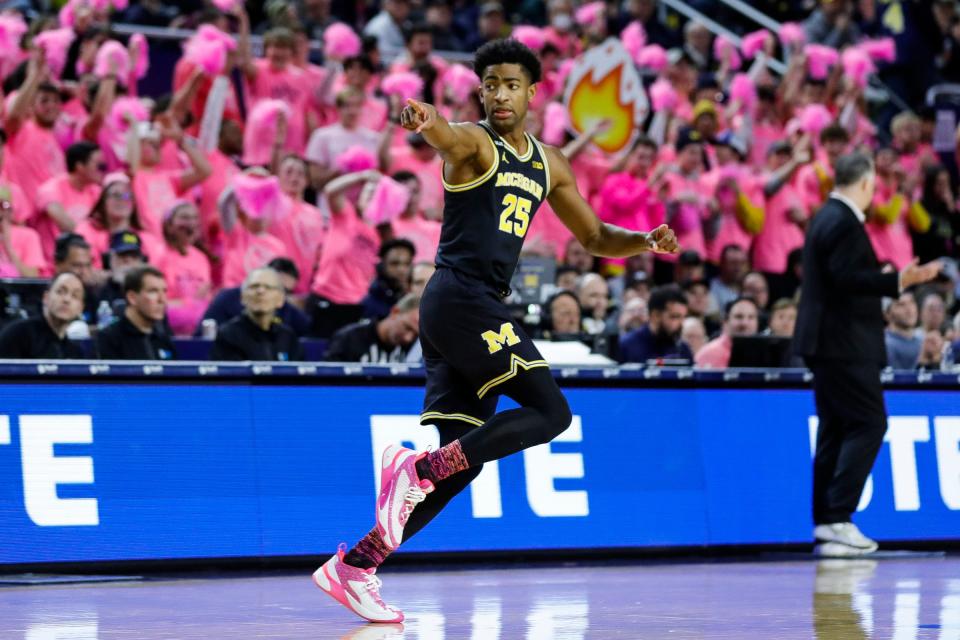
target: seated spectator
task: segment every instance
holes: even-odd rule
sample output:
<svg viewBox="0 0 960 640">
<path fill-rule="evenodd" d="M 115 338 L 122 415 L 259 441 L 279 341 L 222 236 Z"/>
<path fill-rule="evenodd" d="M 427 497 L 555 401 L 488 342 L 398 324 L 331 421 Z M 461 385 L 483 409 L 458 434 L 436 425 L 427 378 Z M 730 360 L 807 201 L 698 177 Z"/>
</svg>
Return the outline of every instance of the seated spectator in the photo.
<svg viewBox="0 0 960 640">
<path fill-rule="evenodd" d="M 688 282 L 705 280 L 705 264 L 701 256 L 695 251 L 691 250 L 687 250 L 680 253 L 674 271 L 674 282 L 682 287 Z"/>
<path fill-rule="evenodd" d="M 34 197 L 37 212 L 36 225 L 47 258 L 52 258 L 55 240 L 61 232 L 73 232 L 79 223 L 84 221 L 99 198 L 106 167 L 102 153 L 97 145 L 91 142 L 83 141 L 71 145 L 66 151 L 66 161 L 67 171 L 50 178 L 39 187 Z"/>
<path fill-rule="evenodd" d="M 690 316 L 684 319 L 682 326 L 680 338 L 690 349 L 694 357 L 700 352 L 707 342 L 707 333 L 703 321 L 697 317 Z"/>
<path fill-rule="evenodd" d="M 944 347 L 944 340 L 942 335 L 939 331 L 933 330 L 929 330 L 923 334 L 921 347 L 917 362 L 916 368 L 922 370 L 940 370 Z"/>
<path fill-rule="evenodd" d="M 887 327 L 885 333 L 885 340 L 887 355 L 887 365 L 894 369 L 910 370 L 915 368 L 919 357 L 923 339 L 917 332 L 918 311 L 916 301 L 912 293 L 904 292 L 896 299 L 884 298 L 884 309 L 887 321 Z"/>
<path fill-rule="evenodd" d="M 728 304 L 725 310 L 722 334 L 717 338 L 704 345 L 695 358 L 696 367 L 724 369 L 729 366 L 734 337 L 756 335 L 758 331 L 759 306 L 753 298 L 741 297 Z"/>
<path fill-rule="evenodd" d="M 390 311 L 386 317 L 378 321 L 367 319 L 345 326 L 336 332 L 332 337 L 324 359 L 328 361 L 374 363 L 392 363 L 407 362 L 407 354 L 418 338 L 419 326 L 419 297 L 408 293 Z"/>
<path fill-rule="evenodd" d="M 412 271 L 410 293 L 421 296 L 428 282 L 436 270 L 434 263 L 425 261 L 414 264 Z"/>
<path fill-rule="evenodd" d="M 719 331 L 721 327 L 715 314 L 711 311 L 716 305 L 712 298 L 708 284 L 705 280 L 691 280 L 682 285 L 688 308 L 688 316 L 700 319 L 708 336 L 713 336 Z"/>
<path fill-rule="evenodd" d="M 751 271 L 746 274 L 741 282 L 740 288 L 742 297 L 746 297 L 752 299 L 757 305 L 759 309 L 759 325 L 760 329 L 766 328 L 768 320 L 767 308 L 769 304 L 769 287 L 765 276 L 760 271 Z"/>
<path fill-rule="evenodd" d="M 303 357 L 302 348 L 295 333 L 283 323 L 276 314 L 284 302 L 284 287 L 279 273 L 270 267 L 255 269 L 248 274 L 242 286 L 243 313 L 220 327 L 209 355 L 211 360 L 232 361 L 301 361 Z"/>
<path fill-rule="evenodd" d="M 624 271 L 621 275 L 610 278 L 608 282 L 611 298 L 625 302 L 624 297 L 625 290 L 633 284 L 643 282 L 646 286 L 645 298 L 649 297 L 649 285 L 652 280 L 654 265 L 654 256 L 649 251 L 626 258 L 624 262 Z"/>
<path fill-rule="evenodd" d="M 648 302 L 649 312 L 649 321 L 647 325 L 628 334 L 620 341 L 620 362 L 646 363 L 650 360 L 665 359 L 676 359 L 692 361 L 693 357 L 689 347 L 679 340 L 683 321 L 687 313 L 686 299 L 681 291 L 676 286 L 660 286 L 652 291 Z"/>
<path fill-rule="evenodd" d="M 15 213 L 12 193 L 8 186 L 0 186 L 0 278 L 11 278 L 36 277 L 46 274 L 48 262 L 44 256 L 39 235 L 34 229 L 16 224 Z"/>
<path fill-rule="evenodd" d="M 576 288 L 577 280 L 579 276 L 579 272 L 577 268 L 569 265 L 559 265 L 556 270 L 555 275 L 555 286 L 560 289 L 573 292 Z"/>
<path fill-rule="evenodd" d="M 55 244 L 54 259 L 54 276 L 63 273 L 72 273 L 81 279 L 84 285 L 85 292 L 84 301 L 85 299 L 84 317 L 89 322 L 94 321 L 96 312 L 96 297 L 95 292 L 99 285 L 99 280 L 92 267 L 91 247 L 83 237 L 74 233 L 65 233 L 58 237 Z"/>
<path fill-rule="evenodd" d="M 921 298 L 919 321 L 920 325 L 918 331 L 921 335 L 931 331 L 935 331 L 942 334 L 948 326 L 946 314 L 946 308 L 944 300 L 938 293 L 930 292 Z"/>
<path fill-rule="evenodd" d="M 586 315 L 583 320 L 583 330 L 590 335 L 597 335 L 605 332 L 610 304 L 609 290 L 606 282 L 600 275 L 593 273 L 588 273 L 581 276 L 578 280 L 576 293 L 581 307 Z"/>
<path fill-rule="evenodd" d="M 386 317 L 399 300 L 410 291 L 411 267 L 415 253 L 414 245 L 404 238 L 385 241 L 381 246 L 378 254 L 380 259 L 376 269 L 376 276 L 362 301 L 363 317 L 374 319 Z"/>
<path fill-rule="evenodd" d="M 575 268 L 580 275 L 593 271 L 596 263 L 596 258 L 583 247 L 576 238 L 571 238 L 567 243 L 564 254 L 563 264 Z"/>
<path fill-rule="evenodd" d="M 764 331 L 764 335 L 792 338 L 794 332 L 797 316 L 797 303 L 790 299 L 786 298 L 781 298 L 774 303 L 771 310 L 769 322 L 769 327 Z"/>
<path fill-rule="evenodd" d="M 108 278 L 96 293 L 97 309 L 103 301 L 108 302 L 115 314 L 121 313 L 126 300 L 125 283 L 127 273 L 131 270 L 146 264 L 146 259 L 139 236 L 131 231 L 120 231 L 112 235 L 110 241 L 110 250 L 105 259 L 105 267 L 107 271 Z"/>
<path fill-rule="evenodd" d="M 572 337 L 580 338 L 582 331 L 581 305 L 576 295 L 566 290 L 561 290 L 552 296 L 545 304 L 546 313 L 544 319 L 544 338 L 552 340 L 565 339 Z"/>
<path fill-rule="evenodd" d="M 196 246 L 200 239 L 200 216 L 196 206 L 191 201 L 180 201 L 165 214 L 163 228 L 166 248 L 161 257 L 152 261 L 168 278 L 167 304 L 170 327 L 176 335 L 190 335 L 198 323 L 210 301 L 212 286 L 212 272 L 209 257 Z"/>
<path fill-rule="evenodd" d="M 103 257 L 109 250 L 110 238 L 115 233 L 129 230 L 137 234 L 144 246 L 144 255 L 155 261 L 160 259 L 164 253 L 163 244 L 159 238 L 144 230 L 139 218 L 129 178 L 124 173 L 111 173 L 104 178 L 104 187 L 89 213 L 88 217 L 76 226 L 75 233 L 83 236 L 90 245 L 94 267 L 98 269 L 103 268 Z"/>
<path fill-rule="evenodd" d="M 638 330 L 648 323 L 649 319 L 649 312 L 646 298 L 635 296 L 624 303 L 623 308 L 617 320 L 618 323 L 619 335 L 623 336 L 632 331 Z"/>
<path fill-rule="evenodd" d="M 43 297 L 43 312 L 41 316 L 14 321 L 0 331 L 0 358 L 13 359 L 78 359 L 84 357 L 81 349 L 67 337 L 67 327 L 81 316 L 84 305 L 84 286 L 79 277 L 69 272 L 62 272 L 53 278 Z"/>
<path fill-rule="evenodd" d="M 170 360 L 176 358 L 176 350 L 163 325 L 166 312 L 166 302 L 167 286 L 162 272 L 148 265 L 129 269 L 124 278 L 124 288 L 126 304 L 123 313 L 115 323 L 99 331 L 95 340 L 97 356 L 102 359 L 113 360 Z"/>
<path fill-rule="evenodd" d="M 749 267 L 747 254 L 743 249 L 735 245 L 728 245 L 722 250 L 718 275 L 711 280 L 710 292 L 718 308 L 709 310 L 713 312 L 723 309 L 740 295 L 740 288 L 741 280 L 748 271 Z"/>
<path fill-rule="evenodd" d="M 300 275 L 295 264 L 288 258 L 275 258 L 265 265 L 278 273 L 286 295 L 284 302 L 277 315 L 281 322 L 289 328 L 299 337 L 305 335 L 310 327 L 310 318 L 291 302 L 291 297 L 296 287 Z M 225 288 L 219 292 L 207 308 L 200 323 L 196 327 L 194 335 L 199 336 L 202 332 L 202 321 L 207 320 L 213 320 L 218 327 L 239 316 L 243 313 L 244 307 L 242 300 L 242 287 Z"/>
</svg>

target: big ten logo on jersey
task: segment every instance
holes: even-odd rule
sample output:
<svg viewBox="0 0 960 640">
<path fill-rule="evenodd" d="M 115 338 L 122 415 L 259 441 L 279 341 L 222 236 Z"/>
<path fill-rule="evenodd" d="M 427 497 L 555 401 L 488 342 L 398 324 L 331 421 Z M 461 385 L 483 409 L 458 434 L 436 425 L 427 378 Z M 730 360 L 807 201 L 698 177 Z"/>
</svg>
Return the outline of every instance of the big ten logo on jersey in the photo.
<svg viewBox="0 0 960 640">
<path fill-rule="evenodd" d="M 502 351 L 503 345 L 513 346 L 521 342 L 510 322 L 506 322 L 501 325 L 498 331 L 488 330 L 482 333 L 480 337 L 487 345 L 489 353 L 492 354 Z"/>
<path fill-rule="evenodd" d="M 888 417 L 888 428 L 883 440 L 889 447 L 889 465 L 892 484 L 892 503 L 895 511 L 920 511 L 921 505 L 917 459 L 918 451 L 924 456 L 935 453 L 939 480 L 939 493 L 944 506 L 950 510 L 960 510 L 960 416 L 933 416 L 933 433 L 931 433 L 929 416 L 892 416 Z M 861 496 L 858 511 L 866 510 L 875 498 L 872 474 L 868 479 Z M 819 422 L 817 416 L 808 416 L 811 455 L 815 452 Z M 875 468 L 887 463 L 882 454 L 875 463 Z M 883 500 L 890 500 L 890 496 L 884 496 Z M 928 451 L 932 445 L 936 451 Z M 932 434 L 934 441 L 931 445 Z"/>
<path fill-rule="evenodd" d="M 583 453 L 556 453 L 549 443 L 523 450 L 523 459 L 527 502 L 532 512 L 540 517 L 585 517 L 589 515 L 589 503 L 587 490 L 556 490 L 555 480 L 584 479 Z M 418 451 L 438 448 L 439 438 L 436 428 L 421 425 L 417 415 L 371 415 L 370 420 L 375 491 L 379 491 L 382 453 L 387 446 L 401 443 Z M 473 518 L 503 518 L 499 463 L 494 461 L 484 464 L 482 471 L 470 486 Z M 574 415 L 569 428 L 552 442 L 569 443 L 583 442 L 582 417 Z"/>
<path fill-rule="evenodd" d="M 61 485 L 92 485 L 94 481 L 94 465 L 92 456 L 76 455 L 56 455 L 55 448 L 60 445 L 89 445 L 93 444 L 92 417 L 88 415 L 19 415 L 18 426 L 25 512 L 37 526 L 95 526 L 99 524 L 98 500 L 92 497 L 60 498 L 57 488 Z M 13 443 L 10 415 L 0 415 L 0 446 Z"/>
</svg>

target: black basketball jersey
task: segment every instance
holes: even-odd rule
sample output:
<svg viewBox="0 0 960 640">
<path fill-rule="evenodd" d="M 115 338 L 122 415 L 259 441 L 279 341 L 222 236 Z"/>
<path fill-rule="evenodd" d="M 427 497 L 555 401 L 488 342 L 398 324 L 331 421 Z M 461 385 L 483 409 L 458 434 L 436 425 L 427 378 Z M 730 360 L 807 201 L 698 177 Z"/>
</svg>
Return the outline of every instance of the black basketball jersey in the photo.
<svg viewBox="0 0 960 640">
<path fill-rule="evenodd" d="M 500 293 L 505 295 L 516 267 L 524 240 L 537 209 L 547 196 L 549 187 L 549 167 L 542 145 L 532 136 L 526 133 L 527 149 L 522 156 L 484 122 L 479 122 L 495 151 L 494 163 L 485 174 L 468 183 L 453 186 L 443 180 L 445 192 L 444 216 L 436 264 L 463 272 L 490 284 Z"/>
</svg>

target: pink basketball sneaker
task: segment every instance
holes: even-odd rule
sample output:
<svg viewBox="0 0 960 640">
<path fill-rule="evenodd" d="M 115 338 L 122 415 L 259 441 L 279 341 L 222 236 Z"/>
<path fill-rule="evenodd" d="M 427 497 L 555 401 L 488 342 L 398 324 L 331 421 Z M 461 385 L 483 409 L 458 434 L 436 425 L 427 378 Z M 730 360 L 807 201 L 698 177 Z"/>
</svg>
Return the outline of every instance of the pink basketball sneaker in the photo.
<svg viewBox="0 0 960 640">
<path fill-rule="evenodd" d="M 379 497 L 377 502 L 376 519 L 379 530 L 386 546 L 391 549 L 396 549 L 402 542 L 404 528 L 414 508 L 426 498 L 426 494 L 432 492 L 434 487 L 432 482 L 419 479 L 415 466 L 416 462 L 427 453 L 419 454 L 412 450 L 398 445 L 392 445 L 385 450 L 383 455 Z"/>
<path fill-rule="evenodd" d="M 336 554 L 313 573 L 313 581 L 321 589 L 355 614 L 371 622 L 398 623 L 403 621 L 404 615 L 401 611 L 385 604 L 380 595 L 381 580 L 375 576 L 375 569 L 362 569 L 343 563 L 346 545 L 341 543 Z"/>
</svg>

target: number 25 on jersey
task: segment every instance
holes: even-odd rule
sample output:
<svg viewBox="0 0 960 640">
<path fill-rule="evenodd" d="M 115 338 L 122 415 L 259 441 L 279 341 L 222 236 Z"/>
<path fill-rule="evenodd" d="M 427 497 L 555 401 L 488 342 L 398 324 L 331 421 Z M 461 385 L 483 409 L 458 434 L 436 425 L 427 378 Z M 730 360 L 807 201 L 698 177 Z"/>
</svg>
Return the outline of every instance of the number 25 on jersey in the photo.
<svg viewBox="0 0 960 640">
<path fill-rule="evenodd" d="M 528 199 L 511 194 L 506 194 L 503 199 L 502 203 L 504 208 L 500 215 L 499 230 L 506 233 L 511 233 L 523 239 L 528 228 L 530 219 L 529 214 L 532 207 L 532 202 Z"/>
</svg>

